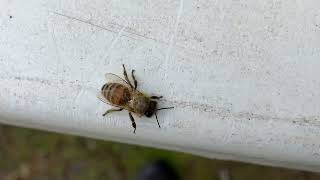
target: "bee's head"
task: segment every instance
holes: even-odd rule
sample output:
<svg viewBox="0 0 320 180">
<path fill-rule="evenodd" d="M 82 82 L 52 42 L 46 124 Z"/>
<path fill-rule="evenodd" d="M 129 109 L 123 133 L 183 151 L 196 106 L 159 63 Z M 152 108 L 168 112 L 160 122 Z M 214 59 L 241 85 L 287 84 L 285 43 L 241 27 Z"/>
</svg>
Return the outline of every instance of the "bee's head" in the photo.
<svg viewBox="0 0 320 180">
<path fill-rule="evenodd" d="M 149 106 L 147 110 L 148 111 L 144 111 L 146 112 L 144 113 L 146 117 L 151 117 L 157 110 L 157 102 L 155 101 L 150 101 Z"/>
</svg>

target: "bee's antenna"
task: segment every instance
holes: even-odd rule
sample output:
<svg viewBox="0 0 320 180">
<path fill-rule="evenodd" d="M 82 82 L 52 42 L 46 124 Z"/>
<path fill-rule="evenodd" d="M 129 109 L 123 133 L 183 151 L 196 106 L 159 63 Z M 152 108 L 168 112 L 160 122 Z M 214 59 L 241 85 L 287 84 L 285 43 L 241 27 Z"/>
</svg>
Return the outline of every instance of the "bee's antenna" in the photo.
<svg viewBox="0 0 320 180">
<path fill-rule="evenodd" d="M 159 111 L 160 110 L 169 109 L 173 109 L 175 107 L 163 107 L 165 108 L 156 109 Z"/>
<path fill-rule="evenodd" d="M 155 112 L 156 119 L 158 124 L 159 128 L 161 128 L 157 117 L 157 113 Z"/>
</svg>

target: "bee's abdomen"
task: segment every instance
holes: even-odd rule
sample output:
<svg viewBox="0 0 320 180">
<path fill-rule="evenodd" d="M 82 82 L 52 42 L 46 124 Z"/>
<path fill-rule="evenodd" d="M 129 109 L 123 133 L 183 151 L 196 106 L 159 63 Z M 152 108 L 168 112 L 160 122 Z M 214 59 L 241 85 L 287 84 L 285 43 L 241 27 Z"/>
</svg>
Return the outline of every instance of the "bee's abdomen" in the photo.
<svg viewBox="0 0 320 180">
<path fill-rule="evenodd" d="M 103 86 L 101 90 L 101 91 L 104 97 L 111 103 L 117 105 L 125 105 L 131 98 L 130 90 L 125 86 L 121 84 L 117 83 L 108 83 L 104 85 Z"/>
</svg>

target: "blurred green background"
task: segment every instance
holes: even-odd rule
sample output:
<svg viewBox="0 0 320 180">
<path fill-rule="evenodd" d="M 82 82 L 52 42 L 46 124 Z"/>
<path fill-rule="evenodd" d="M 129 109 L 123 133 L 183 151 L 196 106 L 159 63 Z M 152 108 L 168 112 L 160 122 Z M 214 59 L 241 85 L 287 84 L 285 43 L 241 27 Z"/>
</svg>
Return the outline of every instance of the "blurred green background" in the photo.
<svg viewBox="0 0 320 180">
<path fill-rule="evenodd" d="M 320 174 L 308 172 L 268 167 L 228 161 L 212 160 L 187 154 L 155 149 L 104 141 L 72 136 L 14 127 L 4 125 L 0 125 L 0 179 L 9 180 L 23 180 L 27 179 L 38 180 L 52 179 L 75 180 L 107 179 L 118 180 L 135 179 L 140 169 L 154 160 L 159 159 L 163 159 L 170 163 L 179 173 L 181 179 L 192 180 L 199 179 L 204 180 L 208 179 L 213 180 L 248 180 L 252 179 L 267 180 L 313 180 L 320 179 Z"/>
</svg>

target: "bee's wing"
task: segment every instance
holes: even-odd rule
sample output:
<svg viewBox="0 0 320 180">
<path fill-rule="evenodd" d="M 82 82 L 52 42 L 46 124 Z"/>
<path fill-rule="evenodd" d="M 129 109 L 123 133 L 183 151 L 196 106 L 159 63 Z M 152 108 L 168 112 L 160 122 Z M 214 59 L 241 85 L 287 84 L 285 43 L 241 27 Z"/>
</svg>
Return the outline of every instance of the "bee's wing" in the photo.
<svg viewBox="0 0 320 180">
<path fill-rule="evenodd" d="M 104 103 L 109 104 L 109 105 L 121 108 L 125 108 L 123 107 L 121 107 L 121 106 L 110 103 L 102 94 L 101 92 L 97 94 L 97 98 Z"/>
<path fill-rule="evenodd" d="M 117 75 L 116 75 L 112 73 L 107 73 L 106 72 L 105 77 L 108 83 L 119 83 L 124 85 L 129 86 L 128 82 Z"/>
</svg>

